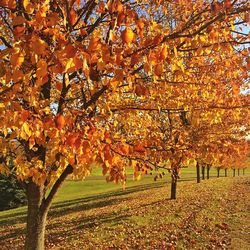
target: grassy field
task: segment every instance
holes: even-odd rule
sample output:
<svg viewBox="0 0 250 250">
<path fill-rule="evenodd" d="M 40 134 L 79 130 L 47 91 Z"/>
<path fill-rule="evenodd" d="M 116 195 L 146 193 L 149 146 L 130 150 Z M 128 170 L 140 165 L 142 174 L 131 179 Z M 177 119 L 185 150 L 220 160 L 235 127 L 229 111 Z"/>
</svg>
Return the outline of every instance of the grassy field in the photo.
<svg viewBox="0 0 250 250">
<path fill-rule="evenodd" d="M 107 183 L 95 173 L 84 181 L 66 181 L 59 193 L 49 214 L 46 238 L 47 249 L 236 249 L 245 250 L 249 249 L 250 244 L 247 233 L 249 232 L 249 211 L 246 207 L 250 205 L 248 193 L 250 181 L 249 175 L 239 177 L 215 178 L 216 170 L 211 170 L 211 179 L 198 184 L 195 183 L 195 172 L 193 168 L 184 169 L 178 185 L 178 199 L 174 201 L 169 201 L 170 178 L 168 177 L 154 183 L 152 176 L 146 176 L 140 181 L 132 181 L 131 175 L 128 181 L 126 190 L 122 190 L 121 186 L 111 183 Z M 0 212 L 0 249 L 22 249 L 25 231 L 25 216 L 26 206 L 21 208 Z"/>
</svg>

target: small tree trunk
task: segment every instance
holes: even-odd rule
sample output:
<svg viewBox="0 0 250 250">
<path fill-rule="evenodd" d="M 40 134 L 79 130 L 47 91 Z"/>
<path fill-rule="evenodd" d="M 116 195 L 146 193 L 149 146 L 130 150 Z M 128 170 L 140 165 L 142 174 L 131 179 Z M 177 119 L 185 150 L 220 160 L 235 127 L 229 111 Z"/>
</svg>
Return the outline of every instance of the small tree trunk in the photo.
<svg viewBox="0 0 250 250">
<path fill-rule="evenodd" d="M 211 167 L 207 166 L 207 179 L 211 178 L 210 177 L 210 168 Z"/>
<path fill-rule="evenodd" d="M 236 170 L 234 168 L 233 170 L 233 177 L 235 177 L 235 174 Z"/>
<path fill-rule="evenodd" d="M 205 180 L 205 166 L 202 166 L 202 180 Z"/>
<path fill-rule="evenodd" d="M 227 169 L 225 169 L 225 177 L 227 177 Z"/>
<path fill-rule="evenodd" d="M 43 250 L 44 248 L 44 243 L 45 229 L 47 213 L 48 212 L 43 209 L 42 208 L 42 204 L 44 196 L 43 187 L 37 186 L 35 183 L 31 182 L 28 185 L 27 190 L 28 206 L 27 225 L 27 229 L 25 247 L 26 250 Z"/>
<path fill-rule="evenodd" d="M 198 162 L 197 161 L 196 167 L 197 179 L 197 183 L 200 183 L 200 167 Z"/>
<path fill-rule="evenodd" d="M 172 171 L 172 175 L 171 176 L 172 180 L 171 185 L 171 195 L 170 199 L 176 199 L 177 182 L 178 175 L 177 170 L 177 169 L 174 168 Z"/>
<path fill-rule="evenodd" d="M 220 175 L 220 168 L 217 168 L 217 176 L 219 179 Z"/>
<path fill-rule="evenodd" d="M 243 169 L 243 175 L 245 175 L 245 169 Z"/>
<path fill-rule="evenodd" d="M 240 169 L 238 169 L 238 177 L 240 174 Z"/>
</svg>

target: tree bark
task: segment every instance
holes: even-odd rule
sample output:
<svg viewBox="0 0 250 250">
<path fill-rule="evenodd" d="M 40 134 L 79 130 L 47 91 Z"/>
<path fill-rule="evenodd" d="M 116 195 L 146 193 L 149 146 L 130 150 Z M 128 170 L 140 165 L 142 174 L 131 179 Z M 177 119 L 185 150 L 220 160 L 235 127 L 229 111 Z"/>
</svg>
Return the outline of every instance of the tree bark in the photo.
<svg viewBox="0 0 250 250">
<path fill-rule="evenodd" d="M 198 162 L 197 161 L 196 167 L 197 179 L 197 183 L 200 183 L 200 167 Z"/>
<path fill-rule="evenodd" d="M 220 175 L 220 168 L 217 168 L 217 176 L 219 179 Z"/>
<path fill-rule="evenodd" d="M 207 166 L 207 179 L 211 178 L 210 177 L 210 168 L 211 167 Z"/>
<path fill-rule="evenodd" d="M 171 188 L 171 195 L 170 199 L 176 199 L 177 184 L 177 180 L 178 176 L 177 169 L 173 169 L 172 172 L 171 179 L 172 177 Z"/>
<path fill-rule="evenodd" d="M 28 184 L 27 191 L 28 204 L 27 225 L 26 240 L 25 245 L 25 249 L 28 250 L 43 250 L 44 248 L 44 241 L 45 231 L 47 212 L 46 210 L 42 209 L 43 200 L 44 196 L 44 190 L 43 186 L 37 186 L 35 183 L 31 182 Z"/>
<path fill-rule="evenodd" d="M 236 170 L 234 168 L 233 170 L 233 177 L 235 177 L 235 174 Z"/>
<path fill-rule="evenodd" d="M 227 169 L 225 169 L 225 177 L 227 177 Z"/>
<path fill-rule="evenodd" d="M 202 180 L 205 180 L 205 166 L 202 166 Z"/>
</svg>

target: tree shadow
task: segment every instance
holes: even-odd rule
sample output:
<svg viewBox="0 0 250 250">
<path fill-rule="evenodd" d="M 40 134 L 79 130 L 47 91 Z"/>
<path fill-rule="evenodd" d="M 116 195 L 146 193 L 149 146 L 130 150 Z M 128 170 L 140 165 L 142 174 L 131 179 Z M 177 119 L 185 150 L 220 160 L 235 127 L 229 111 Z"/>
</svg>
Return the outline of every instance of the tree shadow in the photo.
<svg viewBox="0 0 250 250">
<path fill-rule="evenodd" d="M 106 207 L 112 205 L 118 204 L 131 198 L 125 196 L 127 195 L 146 190 L 160 188 L 166 186 L 166 182 L 153 182 L 155 183 L 144 184 L 126 188 L 125 190 L 119 190 L 111 191 L 95 195 L 92 195 L 87 197 L 70 200 L 55 203 L 52 207 L 49 213 L 49 218 L 56 218 L 61 216 L 65 216 L 72 213 L 83 211 L 87 211 L 93 209 Z M 26 219 L 26 211 L 21 211 L 8 215 L 4 215 L 0 216 L 0 227 L 9 226 L 13 226 L 17 224 L 25 223 Z M 76 224 L 76 228 L 89 228 L 95 226 L 95 221 L 100 219 L 95 216 L 87 216 L 89 217 L 77 219 L 73 222 Z M 116 215 L 108 214 L 101 218 L 102 222 L 117 221 L 127 218 L 127 216 L 123 215 Z M 23 234 L 25 230 L 23 229 L 12 229 L 14 230 L 7 235 L 5 235 L 3 240 Z M 178 182 L 184 182 L 194 180 L 196 179 L 193 177 L 181 178 Z M 54 222 L 52 225 L 48 225 L 48 229 L 58 226 Z M 164 200 L 168 199 L 166 197 Z"/>
<path fill-rule="evenodd" d="M 149 189 L 162 187 L 166 183 L 153 183 L 149 184 L 145 184 L 132 187 L 128 187 L 127 189 L 123 190 L 119 190 L 107 192 L 82 198 L 55 203 L 51 208 L 49 215 L 54 218 L 59 216 L 81 211 L 86 211 L 92 209 L 104 207 L 116 204 L 125 200 L 129 198 L 118 198 L 129 194 Z M 24 223 L 25 223 L 26 219 L 26 211 L 18 212 L 10 215 L 6 215 L 0 216 L 0 227 Z M 109 198 L 114 197 L 111 199 Z"/>
<path fill-rule="evenodd" d="M 164 186 L 166 184 L 161 182 L 162 183 L 156 183 L 144 184 L 132 187 L 129 187 L 124 190 L 119 190 L 111 191 L 99 194 L 86 197 L 82 198 L 77 198 L 77 199 L 60 202 L 55 203 L 52 207 L 52 210 L 61 208 L 62 209 L 69 206 L 76 205 L 80 203 L 85 203 L 93 201 L 107 199 L 107 198 L 123 196 L 134 193 L 150 189 L 155 188 L 159 188 Z M 90 207 L 90 209 L 92 208 L 96 208 L 96 207 L 93 203 L 93 207 Z"/>
<path fill-rule="evenodd" d="M 25 235 L 26 231 L 26 229 L 24 228 L 13 228 L 12 231 L 7 234 L 3 236 L 0 235 L 0 242 L 2 242 L 12 238 L 16 238 L 20 236 L 21 235 Z M 1 245 L 0 248 L 1 250 Z"/>
</svg>

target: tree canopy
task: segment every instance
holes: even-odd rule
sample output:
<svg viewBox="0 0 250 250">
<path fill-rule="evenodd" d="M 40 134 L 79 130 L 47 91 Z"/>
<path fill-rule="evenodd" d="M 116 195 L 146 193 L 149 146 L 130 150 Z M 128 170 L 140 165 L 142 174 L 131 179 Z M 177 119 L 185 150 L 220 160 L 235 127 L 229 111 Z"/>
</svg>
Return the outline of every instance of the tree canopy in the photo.
<svg viewBox="0 0 250 250">
<path fill-rule="evenodd" d="M 61 1 L 51 0 L 29 1 L 0 0 L 0 40 L 2 44 L 0 54 L 0 115 L 1 173 L 9 174 L 9 163 L 12 159 L 15 167 L 15 177 L 22 182 L 42 187 L 45 192 L 51 190 L 46 199 L 44 194 L 42 205 L 46 210 L 50 205 L 53 197 L 63 180 L 71 173 L 78 178 L 83 178 L 90 174 L 93 162 L 103 167 L 103 174 L 108 174 L 107 180 L 125 183 L 126 179 L 125 168 L 130 165 L 134 170 L 136 179 L 143 172 L 164 166 L 166 160 L 170 161 L 170 171 L 176 172 L 190 160 L 213 162 L 220 164 L 232 152 L 237 152 L 241 155 L 239 144 L 244 143 L 245 138 L 249 133 L 249 94 L 243 90 L 249 89 L 249 35 L 244 32 L 249 22 L 249 2 L 245 0 L 206 1 L 200 0 L 191 1 L 185 0 L 171 1 L 152 0 L 148 1 L 116 0 L 101 1 L 89 0 Z"/>
</svg>

